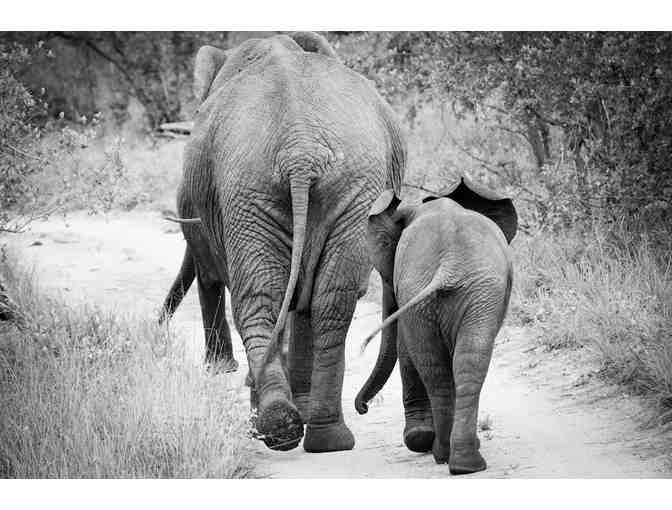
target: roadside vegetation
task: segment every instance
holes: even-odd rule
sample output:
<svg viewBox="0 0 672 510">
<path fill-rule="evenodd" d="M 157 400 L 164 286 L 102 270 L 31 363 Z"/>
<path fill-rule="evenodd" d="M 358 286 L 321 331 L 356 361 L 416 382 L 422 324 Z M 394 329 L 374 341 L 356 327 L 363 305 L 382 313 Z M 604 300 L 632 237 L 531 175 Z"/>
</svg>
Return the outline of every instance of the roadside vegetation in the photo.
<svg viewBox="0 0 672 510">
<path fill-rule="evenodd" d="M 20 325 L 0 321 L 0 477 L 43 478 L 215 477 L 220 478 L 245 477 L 248 473 L 249 425 L 247 411 L 237 389 L 228 385 L 226 378 L 209 375 L 198 365 L 186 362 L 180 347 L 183 342 L 155 323 L 153 318 L 118 315 L 99 307 L 71 307 L 61 298 L 42 292 L 34 278 L 10 256 L 6 255 L 0 268 L 9 293 L 24 315 Z"/>
<path fill-rule="evenodd" d="M 636 393 L 650 398 L 659 423 L 669 426 L 672 421 L 672 266 L 670 236 L 662 244 L 656 241 L 657 233 L 649 231 L 649 226 L 636 228 L 624 223 L 608 226 L 597 222 L 587 231 L 570 230 L 555 234 L 548 233 L 522 238 L 515 243 L 517 263 L 510 318 L 533 330 L 538 341 L 549 349 L 588 348 L 601 364 L 600 375 L 620 384 Z"/>
</svg>

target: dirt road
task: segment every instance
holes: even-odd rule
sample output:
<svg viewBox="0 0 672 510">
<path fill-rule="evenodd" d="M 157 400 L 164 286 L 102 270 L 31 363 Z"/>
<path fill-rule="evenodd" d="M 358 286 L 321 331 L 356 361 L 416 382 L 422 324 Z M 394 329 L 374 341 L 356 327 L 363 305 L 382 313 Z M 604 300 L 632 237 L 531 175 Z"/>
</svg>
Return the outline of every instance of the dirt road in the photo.
<svg viewBox="0 0 672 510">
<path fill-rule="evenodd" d="M 506 327 L 500 333 L 482 396 L 480 412 L 482 452 L 488 463 L 488 470 L 469 477 L 661 477 L 666 461 L 656 446 L 661 440 L 639 426 L 637 416 L 643 411 L 637 400 L 624 395 L 586 375 L 586 369 L 569 369 L 567 354 L 538 352 L 522 328 Z M 120 311 L 131 310 L 155 314 L 180 265 L 184 243 L 178 229 L 162 220 L 157 213 L 132 212 L 105 218 L 75 215 L 35 224 L 30 233 L 8 239 L 26 262 L 35 264 L 40 283 L 76 300 L 91 301 Z M 401 384 L 397 369 L 367 415 L 358 416 L 353 407 L 354 397 L 373 366 L 378 346 L 374 341 L 363 356 L 358 353 L 361 339 L 381 320 L 378 305 L 360 301 L 348 337 L 343 406 L 357 442 L 354 451 L 328 454 L 308 454 L 300 447 L 289 452 L 271 452 L 258 443 L 253 452 L 257 476 L 286 477 L 368 477 L 449 477 L 447 465 L 436 465 L 431 455 L 410 453 L 402 444 L 403 413 L 401 402 Z M 198 362 L 204 349 L 196 289 L 191 290 L 172 322 L 184 339 L 192 362 Z M 247 364 L 240 340 L 236 334 L 233 345 L 242 368 L 232 376 L 241 386 L 241 395 L 248 394 L 242 386 Z"/>
</svg>

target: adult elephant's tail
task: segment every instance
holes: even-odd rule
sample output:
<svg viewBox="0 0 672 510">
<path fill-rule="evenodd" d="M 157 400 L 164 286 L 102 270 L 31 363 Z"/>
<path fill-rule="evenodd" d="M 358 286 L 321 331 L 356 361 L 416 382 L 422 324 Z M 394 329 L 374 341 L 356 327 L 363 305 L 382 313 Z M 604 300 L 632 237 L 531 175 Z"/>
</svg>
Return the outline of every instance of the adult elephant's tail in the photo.
<svg viewBox="0 0 672 510">
<path fill-rule="evenodd" d="M 368 412 L 367 404 L 385 384 L 397 359 L 396 345 L 386 345 L 386 343 L 396 343 L 397 339 L 390 335 L 381 340 L 379 356 L 373 371 L 359 392 L 355 400 L 355 407 L 359 414 L 364 414 Z M 377 333 L 389 326 L 403 314 L 440 289 L 445 285 L 445 278 L 438 272 L 426 287 L 395 312 L 387 317 L 384 322 L 365 338 L 361 348 L 362 352 Z"/>
<path fill-rule="evenodd" d="M 305 241 L 310 185 L 310 179 L 302 176 L 290 176 L 290 195 L 292 204 L 293 224 L 293 238 L 291 256 L 290 275 L 278 318 L 272 333 L 270 341 L 263 360 L 264 365 L 270 362 L 278 353 L 283 331 L 285 327 L 290 304 L 296 288 Z"/>
</svg>

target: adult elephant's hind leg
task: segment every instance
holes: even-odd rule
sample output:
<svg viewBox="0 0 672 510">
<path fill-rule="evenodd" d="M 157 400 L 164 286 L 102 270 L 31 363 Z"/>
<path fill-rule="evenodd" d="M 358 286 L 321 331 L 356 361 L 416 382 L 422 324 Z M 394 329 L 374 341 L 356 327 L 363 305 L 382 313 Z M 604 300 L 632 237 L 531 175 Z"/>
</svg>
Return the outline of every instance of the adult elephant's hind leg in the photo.
<svg viewBox="0 0 672 510">
<path fill-rule="evenodd" d="M 207 282 L 199 276 L 198 281 L 198 287 L 204 330 L 206 346 L 206 363 L 214 372 L 232 372 L 237 370 L 238 364 L 233 355 L 231 336 L 225 313 L 225 285 L 220 282 Z"/>
<path fill-rule="evenodd" d="M 311 384 L 311 412 L 304 439 L 304 449 L 308 452 L 322 452 L 348 450 L 354 447 L 354 436 L 344 422 L 341 401 L 345 362 L 345 339 L 355 308 L 360 282 L 360 272 L 367 268 L 361 267 L 352 258 L 353 249 L 346 255 L 339 250 L 329 251 L 328 243 L 324 254 L 329 254 L 319 265 L 314 287 L 311 306 L 311 322 L 313 333 L 313 366 Z"/>
<path fill-rule="evenodd" d="M 302 312 L 294 312 L 291 339 L 289 347 L 289 377 L 293 400 L 304 422 L 309 422 L 311 396 L 310 396 L 313 361 L 313 345 L 314 337 L 312 329 L 310 313 Z"/>
</svg>

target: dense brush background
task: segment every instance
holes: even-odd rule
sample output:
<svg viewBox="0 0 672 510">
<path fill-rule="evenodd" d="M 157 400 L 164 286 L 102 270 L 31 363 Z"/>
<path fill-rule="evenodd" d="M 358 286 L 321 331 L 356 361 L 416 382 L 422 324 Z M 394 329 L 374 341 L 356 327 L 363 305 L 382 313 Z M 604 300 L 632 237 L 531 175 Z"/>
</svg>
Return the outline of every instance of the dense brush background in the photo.
<svg viewBox="0 0 672 510">
<path fill-rule="evenodd" d="M 672 89 L 672 33 L 331 32 L 325 34 L 345 64 L 372 80 L 397 112 L 408 140 L 407 197 L 440 191 L 459 175 L 467 175 L 514 199 L 520 215 L 520 232 L 513 244 L 516 260 L 515 286 L 508 320 L 529 328 L 537 342 L 549 349 L 583 349 L 600 362 L 600 374 L 649 399 L 660 424 L 672 422 Z M 86 473 L 107 476 L 234 476 L 246 473 L 243 449 L 235 446 L 246 434 L 246 419 L 230 394 L 213 387 L 205 376 L 170 362 L 170 339 L 139 319 L 106 317 L 102 312 L 67 308 L 64 303 L 41 296 L 17 264 L 3 255 L 0 276 L 0 318 L 14 318 L 23 328 L 0 322 L 0 476 L 76 476 Z M 180 176 L 184 137 L 159 132 L 161 123 L 191 119 L 193 112 L 192 77 L 194 54 L 203 43 L 229 49 L 249 37 L 270 35 L 250 32 L 32 32 L 0 34 L 0 231 L 16 232 L 45 215 L 84 209 L 95 213 L 130 209 L 171 210 Z M 56 437 L 68 437 L 68 451 L 44 451 L 44 447 L 62 448 Z M 222 435 L 221 419 L 231 424 L 230 437 Z M 35 441 L 33 437 L 53 437 L 54 441 Z M 111 408 L 116 398 L 126 404 Z"/>
</svg>

